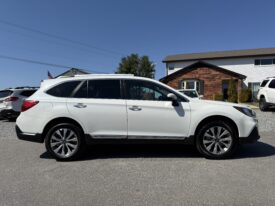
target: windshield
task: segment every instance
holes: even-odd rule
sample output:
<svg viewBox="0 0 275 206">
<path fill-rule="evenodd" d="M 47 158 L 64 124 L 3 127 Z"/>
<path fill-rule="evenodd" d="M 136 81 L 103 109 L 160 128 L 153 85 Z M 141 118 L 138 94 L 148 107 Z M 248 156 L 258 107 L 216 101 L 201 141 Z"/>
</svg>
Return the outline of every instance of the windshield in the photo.
<svg viewBox="0 0 275 206">
<path fill-rule="evenodd" d="M 269 80 L 265 80 L 261 83 L 260 87 L 265 87 Z"/>
<path fill-rule="evenodd" d="M 192 98 L 197 98 L 198 96 L 196 91 L 181 91 L 182 93 Z"/>
<path fill-rule="evenodd" d="M 4 90 L 0 91 L 0 98 L 3 98 L 8 96 L 12 94 L 12 91 L 8 90 Z"/>
</svg>

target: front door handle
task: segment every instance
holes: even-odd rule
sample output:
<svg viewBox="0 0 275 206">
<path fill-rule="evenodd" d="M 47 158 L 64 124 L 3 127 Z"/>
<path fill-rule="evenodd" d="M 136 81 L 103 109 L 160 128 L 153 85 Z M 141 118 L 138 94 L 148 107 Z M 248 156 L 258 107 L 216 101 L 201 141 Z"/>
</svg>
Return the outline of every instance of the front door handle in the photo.
<svg viewBox="0 0 275 206">
<path fill-rule="evenodd" d="M 128 108 L 133 111 L 138 111 L 142 110 L 142 108 L 138 106 L 132 106 Z"/>
<path fill-rule="evenodd" d="M 79 108 L 86 108 L 88 106 L 82 103 L 76 103 L 78 104 L 74 105 L 74 107 Z"/>
</svg>

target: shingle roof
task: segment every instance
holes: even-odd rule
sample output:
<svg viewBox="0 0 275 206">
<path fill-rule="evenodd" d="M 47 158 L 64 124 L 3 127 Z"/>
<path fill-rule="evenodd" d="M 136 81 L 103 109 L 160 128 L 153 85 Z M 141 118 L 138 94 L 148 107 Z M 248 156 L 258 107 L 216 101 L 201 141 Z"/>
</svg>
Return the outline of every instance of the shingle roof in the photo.
<svg viewBox="0 0 275 206">
<path fill-rule="evenodd" d="M 219 67 L 215 65 L 207 63 L 202 61 L 199 61 L 197 62 L 179 70 L 175 72 L 160 79 L 160 81 L 165 83 L 165 82 L 170 80 L 175 76 L 176 76 L 181 73 L 184 73 L 182 74 L 192 71 L 194 69 L 205 67 L 207 67 L 223 72 L 235 77 L 239 78 L 240 79 L 246 79 L 246 76 L 242 74 L 237 73 L 230 70 L 224 69 L 226 68 Z"/>
<path fill-rule="evenodd" d="M 81 69 L 73 68 L 70 69 L 59 75 L 54 78 L 56 78 L 60 76 L 72 76 L 82 74 L 90 74 L 90 73 Z"/>
<path fill-rule="evenodd" d="M 264 56 L 274 56 L 275 54 L 275 48 L 261 48 L 257 49 L 238 50 L 226 51 L 209 52 L 201 53 L 194 53 L 186 54 L 170 55 L 166 57 L 163 61 L 164 62 L 185 61 L 196 60 L 198 60 L 215 59 L 226 58 L 247 57 Z"/>
</svg>

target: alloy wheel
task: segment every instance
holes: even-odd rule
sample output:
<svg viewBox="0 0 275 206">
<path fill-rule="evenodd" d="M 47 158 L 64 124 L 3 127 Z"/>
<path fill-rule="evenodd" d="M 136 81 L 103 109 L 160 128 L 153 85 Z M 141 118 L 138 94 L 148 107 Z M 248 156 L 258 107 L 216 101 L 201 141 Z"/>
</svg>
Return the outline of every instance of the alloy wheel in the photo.
<svg viewBox="0 0 275 206">
<path fill-rule="evenodd" d="M 57 130 L 52 133 L 50 140 L 50 146 L 52 151 L 58 156 L 62 158 L 67 158 L 72 156 L 77 150 L 79 146 L 79 142 L 76 134 L 72 129 L 66 128 L 58 128 Z"/>
<path fill-rule="evenodd" d="M 211 127 L 207 130 L 206 131 L 203 136 L 203 144 L 206 150 L 210 153 L 216 155 L 221 155 L 227 152 L 230 148 L 232 146 L 233 140 L 231 133 L 225 128 L 221 126 L 214 126 L 212 127 Z"/>
</svg>

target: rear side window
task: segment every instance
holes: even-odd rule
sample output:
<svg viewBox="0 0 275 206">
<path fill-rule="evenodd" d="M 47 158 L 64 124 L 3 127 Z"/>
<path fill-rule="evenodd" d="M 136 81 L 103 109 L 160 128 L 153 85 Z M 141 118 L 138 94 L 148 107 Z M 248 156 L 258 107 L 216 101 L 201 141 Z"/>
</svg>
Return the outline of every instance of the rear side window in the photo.
<svg viewBox="0 0 275 206">
<path fill-rule="evenodd" d="M 13 92 L 9 90 L 3 90 L 1 91 L 0 92 L 0 98 L 3 98 L 11 95 Z"/>
<path fill-rule="evenodd" d="M 269 85 L 269 88 L 275 88 L 275 79 L 271 81 Z"/>
<path fill-rule="evenodd" d="M 260 87 L 265 87 L 269 80 L 265 80 L 261 83 Z"/>
<path fill-rule="evenodd" d="M 70 97 L 74 91 L 81 82 L 82 81 L 68 81 L 70 82 L 65 82 L 53 87 L 54 88 L 49 89 L 46 93 L 53 96 L 58 97 Z"/>
<path fill-rule="evenodd" d="M 88 83 L 88 98 L 109 99 L 121 99 L 120 82 L 120 80 L 116 80 L 111 79 L 113 80 L 89 80 Z"/>
<path fill-rule="evenodd" d="M 35 90 L 25 90 L 27 91 L 23 91 L 19 94 L 26 97 L 29 97 L 37 91 Z"/>
</svg>

